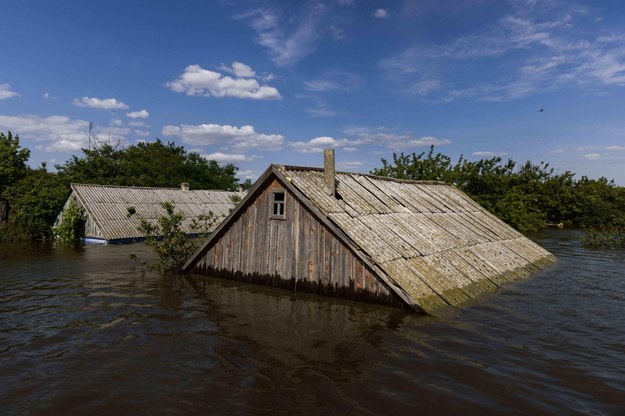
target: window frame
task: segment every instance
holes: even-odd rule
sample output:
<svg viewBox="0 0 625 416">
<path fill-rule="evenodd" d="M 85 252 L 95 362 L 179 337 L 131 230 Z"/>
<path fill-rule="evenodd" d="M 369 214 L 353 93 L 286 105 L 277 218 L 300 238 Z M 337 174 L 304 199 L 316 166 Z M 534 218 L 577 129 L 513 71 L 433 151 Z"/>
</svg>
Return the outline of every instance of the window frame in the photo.
<svg viewBox="0 0 625 416">
<path fill-rule="evenodd" d="M 278 188 L 276 189 L 272 189 L 271 199 L 270 214 L 270 219 L 281 220 L 286 220 L 286 208 L 287 192 L 282 188 Z M 281 194 L 284 198 L 281 200 L 276 200 L 276 195 Z M 276 214 L 276 207 L 281 207 L 281 213 Z M 277 210 L 280 212 L 280 209 Z"/>
</svg>

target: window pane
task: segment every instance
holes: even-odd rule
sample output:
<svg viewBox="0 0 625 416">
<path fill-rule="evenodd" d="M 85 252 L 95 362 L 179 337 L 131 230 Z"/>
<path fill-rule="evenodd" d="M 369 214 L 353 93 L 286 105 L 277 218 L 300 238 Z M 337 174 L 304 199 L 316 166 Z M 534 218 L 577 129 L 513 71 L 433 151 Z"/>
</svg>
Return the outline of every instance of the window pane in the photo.
<svg viewBox="0 0 625 416">
<path fill-rule="evenodd" d="M 273 191 L 272 196 L 272 216 L 279 218 L 284 218 L 285 214 L 285 191 Z"/>
</svg>

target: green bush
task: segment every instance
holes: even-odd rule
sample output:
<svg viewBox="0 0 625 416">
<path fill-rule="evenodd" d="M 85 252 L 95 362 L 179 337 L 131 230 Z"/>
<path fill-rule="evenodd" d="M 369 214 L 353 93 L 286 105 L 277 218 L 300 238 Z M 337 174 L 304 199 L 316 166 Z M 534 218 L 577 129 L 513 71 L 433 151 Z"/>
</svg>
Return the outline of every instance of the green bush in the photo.
<svg viewBox="0 0 625 416">
<path fill-rule="evenodd" d="M 152 248 L 158 258 L 158 262 L 150 266 L 162 273 L 178 271 L 190 257 L 199 245 L 201 239 L 193 239 L 187 236 L 182 230 L 183 214 L 175 211 L 175 204 L 171 202 L 164 202 L 160 204 L 166 213 L 154 222 L 141 218 L 138 229 L 144 237 L 144 244 Z M 215 223 L 220 218 L 210 211 L 192 220 L 191 228 L 197 231 L 200 236 L 206 235 L 212 228 Z M 135 207 L 128 207 L 128 217 L 136 213 Z M 131 258 L 135 259 L 136 255 L 130 254 Z"/>
<path fill-rule="evenodd" d="M 64 242 L 77 242 L 84 234 L 84 227 L 86 219 L 85 213 L 83 208 L 77 206 L 73 198 L 69 203 L 68 207 L 64 210 L 62 220 L 60 224 L 52 229 L 53 234 L 55 239 Z"/>
</svg>

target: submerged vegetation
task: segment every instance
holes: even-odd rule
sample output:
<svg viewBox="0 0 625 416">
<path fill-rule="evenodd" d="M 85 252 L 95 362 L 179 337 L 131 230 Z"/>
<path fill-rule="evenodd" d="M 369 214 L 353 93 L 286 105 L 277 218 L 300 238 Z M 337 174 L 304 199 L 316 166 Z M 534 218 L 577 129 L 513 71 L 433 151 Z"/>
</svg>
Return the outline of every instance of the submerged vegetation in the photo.
<svg viewBox="0 0 625 416">
<path fill-rule="evenodd" d="M 600 229 L 596 228 L 592 228 L 585 230 L 581 237 L 581 240 L 585 247 L 596 249 L 625 249 L 625 228 Z"/>
<path fill-rule="evenodd" d="M 137 229 L 145 236 L 144 244 L 152 248 L 159 260 L 152 267 L 158 270 L 162 273 L 179 270 L 195 250 L 197 243 L 185 235 L 181 228 L 184 218 L 181 212 L 175 212 L 175 205 L 171 202 L 162 202 L 161 207 L 166 211 L 166 215 L 161 216 L 155 223 L 144 218 L 140 218 L 140 224 Z"/>
<path fill-rule="evenodd" d="M 72 198 L 69 203 L 63 214 L 63 218 L 58 226 L 52 229 L 53 234 L 56 239 L 63 242 L 70 243 L 78 241 L 84 233 L 84 229 L 86 218 L 84 208 L 78 207 L 74 199 Z"/>
<path fill-rule="evenodd" d="M 137 228 L 142 234 L 144 238 L 144 244 L 150 247 L 158 257 L 158 261 L 150 267 L 163 273 L 174 272 L 179 270 L 198 247 L 201 239 L 188 237 L 182 229 L 182 224 L 185 218 L 181 212 L 176 212 L 174 202 L 164 202 L 160 204 L 166 213 L 154 221 L 139 217 L 139 224 Z M 220 218 L 210 211 L 193 218 L 190 226 L 200 237 L 206 235 Z M 128 207 L 128 218 L 136 214 L 134 207 Z M 137 257 L 131 252 L 130 256 L 134 261 Z"/>
</svg>

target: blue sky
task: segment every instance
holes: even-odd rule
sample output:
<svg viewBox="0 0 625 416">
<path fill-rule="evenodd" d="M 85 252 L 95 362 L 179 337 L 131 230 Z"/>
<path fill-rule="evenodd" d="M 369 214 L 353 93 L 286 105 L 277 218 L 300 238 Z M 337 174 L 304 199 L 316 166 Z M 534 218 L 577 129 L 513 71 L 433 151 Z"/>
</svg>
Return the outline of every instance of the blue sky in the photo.
<svg viewBox="0 0 625 416">
<path fill-rule="evenodd" d="M 337 0 L 313 1 L 78 1 L 0 1 L 0 57 L 0 130 L 19 134 L 22 146 L 32 149 L 30 165 L 62 163 L 88 145 L 89 122 L 96 136 L 124 146 L 157 139 L 174 142 L 211 159 L 238 165 L 241 179 L 258 177 L 270 163 L 321 166 L 323 148 L 336 147 L 338 169 L 365 172 L 381 165 L 380 158 L 391 159 L 393 152 L 423 152 L 432 144 L 455 161 L 460 154 L 472 160 L 498 155 L 518 161 L 549 162 L 559 173 L 568 170 L 594 178 L 605 176 L 625 186 L 625 4 L 621 1 L 480 0 L 392 1 Z"/>
</svg>

